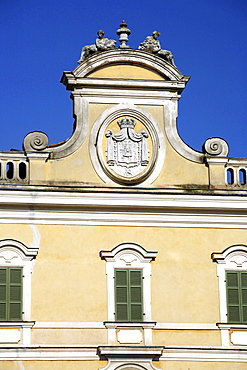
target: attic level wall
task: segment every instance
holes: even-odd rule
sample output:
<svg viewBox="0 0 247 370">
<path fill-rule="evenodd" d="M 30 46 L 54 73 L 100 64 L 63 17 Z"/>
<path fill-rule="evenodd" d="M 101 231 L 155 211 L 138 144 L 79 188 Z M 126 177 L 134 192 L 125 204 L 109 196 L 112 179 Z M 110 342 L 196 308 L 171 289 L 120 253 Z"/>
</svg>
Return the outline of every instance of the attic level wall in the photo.
<svg viewBox="0 0 247 370">
<path fill-rule="evenodd" d="M 46 168 L 45 173 L 46 178 L 39 180 L 48 182 L 49 184 L 63 183 L 70 184 L 77 183 L 91 185 L 104 185 L 104 181 L 99 177 L 92 163 L 90 155 L 90 135 L 92 128 L 98 117 L 108 109 L 115 106 L 114 104 L 98 103 L 88 103 L 88 125 L 87 134 L 83 143 L 76 152 L 67 157 L 56 160 L 50 160 L 44 164 Z M 197 164 L 184 158 L 175 151 L 171 146 L 168 140 L 164 129 L 165 121 L 163 105 L 145 104 L 137 105 L 151 114 L 158 123 L 161 129 L 164 139 L 165 153 L 164 164 L 157 178 L 151 185 L 156 187 L 177 186 L 186 186 L 191 184 L 200 185 L 208 185 L 208 168 L 203 164 Z"/>
</svg>

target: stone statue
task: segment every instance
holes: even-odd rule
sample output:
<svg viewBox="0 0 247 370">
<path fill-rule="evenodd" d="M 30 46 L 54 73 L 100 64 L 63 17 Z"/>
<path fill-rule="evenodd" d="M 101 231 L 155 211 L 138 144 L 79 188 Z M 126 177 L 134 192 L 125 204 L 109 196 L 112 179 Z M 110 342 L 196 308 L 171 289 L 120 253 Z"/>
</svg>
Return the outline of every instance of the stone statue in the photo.
<svg viewBox="0 0 247 370">
<path fill-rule="evenodd" d="M 116 41 L 112 39 L 107 39 L 109 38 L 104 37 L 104 31 L 100 30 L 96 33 L 98 34 L 98 38 L 95 40 L 95 44 L 91 45 L 87 45 L 82 48 L 81 56 L 79 62 L 81 62 L 90 55 L 98 51 L 104 51 L 110 49 L 114 49 L 116 44 Z"/>
<path fill-rule="evenodd" d="M 175 66 L 174 59 L 174 58 L 171 52 L 167 50 L 161 49 L 161 46 L 159 40 L 156 39 L 160 36 L 160 32 L 156 31 L 154 31 L 151 36 L 146 37 L 146 39 L 139 45 L 138 49 L 141 50 L 147 51 L 155 54 L 165 59 L 171 64 Z"/>
</svg>

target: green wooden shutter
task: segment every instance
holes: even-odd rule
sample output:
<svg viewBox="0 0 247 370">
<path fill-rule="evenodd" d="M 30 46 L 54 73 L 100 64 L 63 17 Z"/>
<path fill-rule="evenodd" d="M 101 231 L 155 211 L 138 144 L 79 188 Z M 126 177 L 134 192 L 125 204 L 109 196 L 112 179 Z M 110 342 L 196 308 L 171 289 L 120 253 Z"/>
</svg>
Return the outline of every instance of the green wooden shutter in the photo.
<svg viewBox="0 0 247 370">
<path fill-rule="evenodd" d="M 242 322 L 246 324 L 247 322 L 247 272 L 241 272 L 241 292 L 242 310 Z"/>
<path fill-rule="evenodd" d="M 247 323 L 247 272 L 239 271 L 227 271 L 226 274 L 227 299 L 228 318 L 228 322 L 233 323 Z"/>
<path fill-rule="evenodd" d="M 115 309 L 116 321 L 136 322 L 143 321 L 143 310 L 142 295 L 143 297 L 142 288 L 142 270 L 118 269 L 115 272 Z"/>
<path fill-rule="evenodd" d="M 129 270 L 129 279 L 130 301 L 130 321 L 135 322 L 143 321 L 143 317 L 142 298 L 142 270 Z"/>
<path fill-rule="evenodd" d="M 127 270 L 115 270 L 115 311 L 116 320 L 119 321 L 128 321 L 128 277 Z"/>
<path fill-rule="evenodd" d="M 238 272 L 227 272 L 226 279 L 227 293 L 228 313 L 228 322 L 236 323 L 240 323 L 240 299 L 239 295 L 238 278 Z"/>
<path fill-rule="evenodd" d="M 15 321 L 21 320 L 22 316 L 22 268 L 10 268 L 9 271 L 9 320 L 13 321 L 17 320 Z"/>
<path fill-rule="evenodd" d="M 7 319 L 7 268 L 0 268 L 0 321 L 6 321 Z"/>
<path fill-rule="evenodd" d="M 18 321 L 22 319 L 22 268 L 0 268 L 0 321 Z"/>
</svg>

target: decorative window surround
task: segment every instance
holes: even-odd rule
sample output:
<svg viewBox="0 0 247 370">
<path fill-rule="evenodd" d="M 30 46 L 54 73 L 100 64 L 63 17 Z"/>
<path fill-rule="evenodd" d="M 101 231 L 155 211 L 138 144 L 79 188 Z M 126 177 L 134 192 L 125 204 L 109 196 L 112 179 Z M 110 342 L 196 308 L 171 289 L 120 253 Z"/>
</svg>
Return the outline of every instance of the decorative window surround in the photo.
<svg viewBox="0 0 247 370">
<path fill-rule="evenodd" d="M 100 370 L 113 370 L 117 369 L 122 370 L 159 370 L 153 366 L 152 361 L 158 359 L 162 354 L 163 347 L 152 347 L 154 346 L 146 347 L 142 347 L 134 346 L 136 347 L 124 346 L 112 346 L 110 347 L 105 346 L 98 347 L 98 351 L 99 355 L 105 357 L 108 361 L 107 366 Z"/>
<path fill-rule="evenodd" d="M 13 330 L 13 343 L 25 344 L 26 345 L 30 344 L 30 332 L 35 322 L 30 321 L 31 300 L 31 277 L 33 264 L 33 260 L 36 256 L 38 252 L 38 247 L 28 248 L 23 244 L 15 240 L 7 239 L 0 241 L 0 266 L 7 267 L 23 267 L 23 282 L 22 317 L 23 321 L 19 322 L 0 322 L 0 344 L 1 342 L 1 329 L 7 330 L 8 329 Z M 17 333 L 18 328 L 20 332 L 20 339 L 16 343 Z M 11 343 L 11 337 L 10 340 Z"/>
<path fill-rule="evenodd" d="M 151 297 L 150 286 L 151 266 L 150 262 L 156 258 L 157 252 L 147 252 L 145 249 L 138 245 L 133 243 L 125 243 L 117 246 L 111 251 L 100 251 L 100 257 L 106 261 L 106 269 L 108 292 L 108 325 L 106 324 L 108 328 L 108 340 L 110 344 L 116 343 L 116 328 L 121 327 L 143 327 L 145 331 L 145 342 L 152 342 L 150 337 L 151 333 L 151 328 L 148 327 L 144 328 L 145 323 L 150 324 L 151 318 Z M 142 323 L 115 323 L 115 298 L 113 293 L 114 291 L 114 270 L 118 268 L 135 268 L 143 270 L 143 305 L 144 319 Z M 150 335 L 148 335 L 147 330 L 150 331 Z"/>
<path fill-rule="evenodd" d="M 243 245 L 235 245 L 228 248 L 221 253 L 212 253 L 212 260 L 217 263 L 217 273 L 219 286 L 220 308 L 220 316 L 221 322 L 217 324 L 217 325 L 221 331 L 221 336 L 222 346 L 229 346 L 230 342 L 229 331 L 236 330 L 246 330 L 246 336 L 247 334 L 247 325 L 243 324 L 233 324 L 227 322 L 227 306 L 226 283 L 226 271 L 247 271 L 247 246 Z"/>
<path fill-rule="evenodd" d="M 33 327 L 35 323 L 34 321 L 23 321 L 21 322 L 0 322 L 0 345 L 4 343 L 15 344 L 30 345 L 31 341 L 31 330 Z M 6 338 L 3 337 L 8 336 L 8 340 L 6 343 Z"/>
<path fill-rule="evenodd" d="M 116 322 L 104 322 L 105 327 L 108 329 L 108 340 L 109 344 L 114 344 L 118 342 L 117 334 L 117 330 L 123 330 L 136 329 L 144 333 L 143 336 L 142 340 L 145 345 L 151 345 L 152 343 L 152 329 L 154 329 L 156 324 L 155 322 L 148 322 L 136 323 L 126 322 L 128 323 L 120 322 L 122 323 Z"/>
</svg>

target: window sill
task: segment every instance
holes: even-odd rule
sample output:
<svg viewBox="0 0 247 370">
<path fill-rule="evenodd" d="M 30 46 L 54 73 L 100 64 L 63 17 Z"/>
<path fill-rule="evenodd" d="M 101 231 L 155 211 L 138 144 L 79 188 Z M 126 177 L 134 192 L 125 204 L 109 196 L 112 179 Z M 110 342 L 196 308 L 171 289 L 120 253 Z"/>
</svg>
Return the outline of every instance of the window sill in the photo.
<svg viewBox="0 0 247 370">
<path fill-rule="evenodd" d="M 9 328 L 15 328 L 13 327 L 20 328 L 32 328 L 34 326 L 35 322 L 36 321 L 0 321 L 0 328 L 4 328 L 2 327 Z"/>
<path fill-rule="evenodd" d="M 30 339 L 31 328 L 34 326 L 35 322 L 33 321 L 16 321 L 10 322 L 6 321 L 2 321 L 1 323 L 0 321 L 0 344 L 5 344 L 7 343 L 15 345 L 21 345 L 19 344 L 29 345 L 31 337 Z"/>
<path fill-rule="evenodd" d="M 112 322 L 108 321 L 109 322 L 104 322 L 104 324 L 107 329 L 126 328 L 135 328 L 150 329 L 154 328 L 156 324 L 156 322 L 114 322 L 116 321 Z"/>
<path fill-rule="evenodd" d="M 247 324 L 229 323 L 216 323 L 216 325 L 217 325 L 219 329 L 224 330 L 247 330 Z"/>
</svg>

